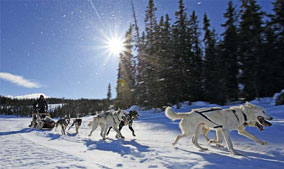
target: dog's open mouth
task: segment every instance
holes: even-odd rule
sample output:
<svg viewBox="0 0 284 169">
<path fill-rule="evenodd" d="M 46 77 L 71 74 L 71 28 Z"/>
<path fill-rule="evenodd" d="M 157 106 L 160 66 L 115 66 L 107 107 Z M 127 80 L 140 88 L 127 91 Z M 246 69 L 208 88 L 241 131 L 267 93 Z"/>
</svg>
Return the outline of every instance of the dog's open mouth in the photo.
<svg viewBox="0 0 284 169">
<path fill-rule="evenodd" d="M 261 131 L 264 129 L 262 125 L 257 122 L 255 122 L 255 126 Z"/>
<path fill-rule="evenodd" d="M 256 126 L 260 129 L 259 130 L 262 130 L 260 128 L 262 128 L 263 131 L 263 127 L 262 126 L 260 127 L 258 126 L 261 125 L 265 126 L 268 127 L 272 125 L 272 124 L 264 119 L 264 117 L 260 116 L 257 117 L 257 118 L 261 124 L 260 124 L 256 122 Z"/>
</svg>

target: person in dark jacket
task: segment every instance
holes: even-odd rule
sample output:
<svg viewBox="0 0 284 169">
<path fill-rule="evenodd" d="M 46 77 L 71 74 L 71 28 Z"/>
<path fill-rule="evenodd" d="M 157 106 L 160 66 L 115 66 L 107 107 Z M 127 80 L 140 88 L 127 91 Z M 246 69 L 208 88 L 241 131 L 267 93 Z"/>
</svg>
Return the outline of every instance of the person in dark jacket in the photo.
<svg viewBox="0 0 284 169">
<path fill-rule="evenodd" d="M 42 113 L 46 113 L 48 109 L 48 105 L 46 100 L 45 99 L 43 95 L 40 95 L 40 98 L 36 101 L 33 103 L 33 107 L 35 112 L 32 115 L 32 120 L 30 125 L 28 126 L 31 127 L 35 128 L 37 124 L 36 120 L 37 116 L 37 113 L 39 113 L 39 115 L 43 120 L 46 116 L 46 114 L 40 114 Z"/>
<path fill-rule="evenodd" d="M 40 97 L 35 103 L 34 101 L 33 108 L 36 110 L 38 110 L 38 113 L 46 113 L 48 109 L 48 105 L 46 100 L 45 99 L 43 95 L 40 95 Z M 42 115 L 42 118 L 45 118 L 46 115 Z"/>
</svg>

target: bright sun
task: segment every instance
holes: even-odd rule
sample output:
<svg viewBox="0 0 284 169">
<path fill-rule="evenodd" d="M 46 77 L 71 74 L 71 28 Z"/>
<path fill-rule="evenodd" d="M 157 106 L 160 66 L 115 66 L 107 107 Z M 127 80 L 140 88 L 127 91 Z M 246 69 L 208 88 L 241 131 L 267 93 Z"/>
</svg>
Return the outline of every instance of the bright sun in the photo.
<svg viewBox="0 0 284 169">
<path fill-rule="evenodd" d="M 124 51 L 124 43 L 123 39 L 117 37 L 113 37 L 108 39 L 107 38 L 106 46 L 109 52 L 113 55 L 117 55 L 122 52 Z"/>
</svg>

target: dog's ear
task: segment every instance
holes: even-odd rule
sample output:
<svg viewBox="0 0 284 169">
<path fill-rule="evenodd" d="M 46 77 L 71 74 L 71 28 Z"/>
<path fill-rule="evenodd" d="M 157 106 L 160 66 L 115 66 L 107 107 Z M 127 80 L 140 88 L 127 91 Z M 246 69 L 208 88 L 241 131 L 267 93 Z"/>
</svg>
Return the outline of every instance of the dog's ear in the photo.
<svg viewBox="0 0 284 169">
<path fill-rule="evenodd" d="M 250 108 L 254 108 L 255 106 L 252 104 L 248 102 L 247 101 L 245 105 Z"/>
<path fill-rule="evenodd" d="M 251 107 L 251 103 L 250 103 L 247 101 L 246 100 L 245 106 L 250 107 Z"/>
</svg>

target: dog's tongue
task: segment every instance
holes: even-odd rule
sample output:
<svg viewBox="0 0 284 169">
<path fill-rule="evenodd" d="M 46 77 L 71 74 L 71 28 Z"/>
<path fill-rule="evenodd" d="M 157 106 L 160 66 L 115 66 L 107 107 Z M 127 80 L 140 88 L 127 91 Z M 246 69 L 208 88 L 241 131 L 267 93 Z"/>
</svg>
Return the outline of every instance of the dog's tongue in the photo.
<svg viewBox="0 0 284 169">
<path fill-rule="evenodd" d="M 255 124 L 258 128 L 261 132 L 263 130 L 263 126 L 257 122 L 255 122 Z"/>
<path fill-rule="evenodd" d="M 259 116 L 258 119 L 261 124 L 267 127 L 271 126 L 272 124 L 264 119 L 264 118 Z"/>
<path fill-rule="evenodd" d="M 263 124 L 264 126 L 268 127 L 272 125 L 271 123 L 265 120 L 264 119 Z"/>
</svg>

